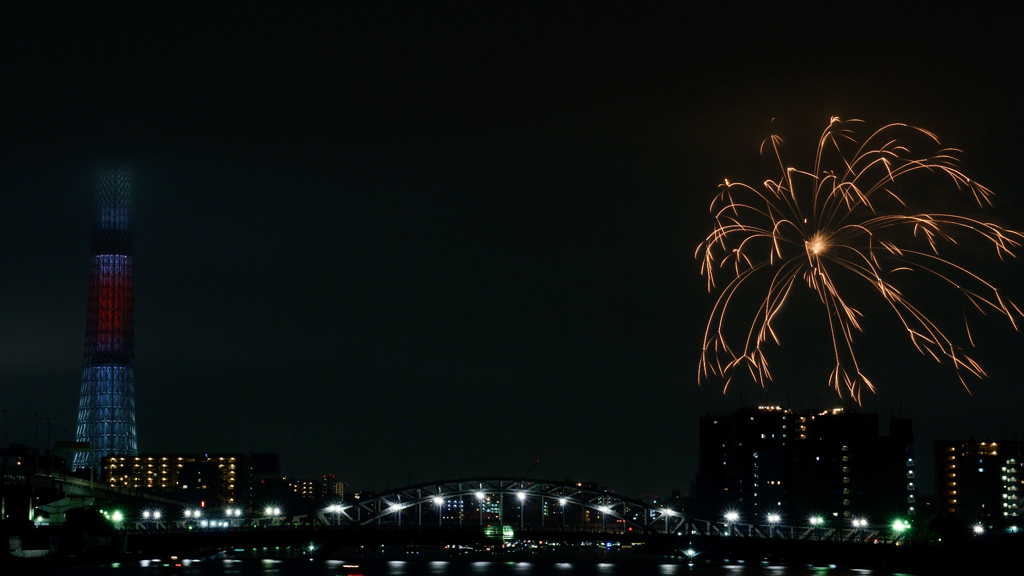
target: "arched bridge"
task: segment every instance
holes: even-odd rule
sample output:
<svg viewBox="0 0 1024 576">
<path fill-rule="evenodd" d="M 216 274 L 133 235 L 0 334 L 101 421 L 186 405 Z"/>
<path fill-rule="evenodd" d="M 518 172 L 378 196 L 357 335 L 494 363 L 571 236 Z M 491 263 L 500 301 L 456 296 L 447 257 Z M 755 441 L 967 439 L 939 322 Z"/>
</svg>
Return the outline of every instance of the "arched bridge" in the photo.
<svg viewBox="0 0 1024 576">
<path fill-rule="evenodd" d="M 680 528 L 683 518 L 681 511 L 651 506 L 644 503 L 589 484 L 518 478 L 474 478 L 425 483 L 381 493 L 352 505 L 334 505 L 320 510 L 318 516 L 323 523 L 335 525 L 358 525 L 489 526 L 510 526 L 522 528 L 587 530 L 623 532 L 636 529 L 674 531 Z"/>
</svg>

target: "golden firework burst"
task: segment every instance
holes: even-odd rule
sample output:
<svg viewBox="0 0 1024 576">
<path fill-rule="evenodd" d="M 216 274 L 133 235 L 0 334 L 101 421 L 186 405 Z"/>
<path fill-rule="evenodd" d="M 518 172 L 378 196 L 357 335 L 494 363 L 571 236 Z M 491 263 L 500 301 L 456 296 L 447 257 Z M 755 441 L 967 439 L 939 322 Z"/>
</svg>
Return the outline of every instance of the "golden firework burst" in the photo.
<svg viewBox="0 0 1024 576">
<path fill-rule="evenodd" d="M 711 205 L 716 227 L 696 251 L 710 291 L 719 293 L 706 328 L 698 373 L 701 381 L 713 376 L 724 378 L 726 388 L 736 372 L 745 370 L 762 386 L 772 378 L 765 352 L 766 343 L 780 344 L 773 325 L 801 277 L 817 296 L 830 326 L 834 365 L 828 382 L 841 396 L 847 394 L 859 402 L 863 388 L 874 390 L 872 382 L 863 374 L 854 349 L 854 334 L 862 331 L 863 314 L 850 300 L 855 291 L 868 287 L 893 312 L 918 352 L 951 366 L 965 388 L 965 376 L 984 378 L 984 369 L 921 309 L 906 297 L 900 273 L 922 272 L 981 312 L 993 312 L 1006 317 L 1016 330 L 1022 311 L 997 288 L 965 265 L 940 254 L 959 242 L 983 245 L 1001 258 L 1014 257 L 1024 235 L 993 223 L 955 214 L 917 213 L 908 207 L 936 199 L 936 183 L 955 193 L 969 193 L 979 206 L 991 207 L 992 192 L 959 171 L 955 149 L 939 148 L 939 139 L 929 131 L 903 124 L 888 124 L 859 141 L 853 127 L 863 121 L 833 118 L 818 141 L 813 170 L 805 171 L 784 165 L 780 151 L 781 139 L 773 134 L 761 147 L 772 152 L 782 174 L 758 187 L 726 180 Z M 753 318 L 740 319 L 741 336 L 727 336 L 726 325 L 734 326 L 733 308 L 752 291 L 756 294 Z M 916 142 L 935 150 L 923 156 L 913 153 L 906 142 Z M 969 348 L 974 346 L 965 317 L 965 330 Z M 924 189 L 926 197 L 908 200 Z"/>
</svg>

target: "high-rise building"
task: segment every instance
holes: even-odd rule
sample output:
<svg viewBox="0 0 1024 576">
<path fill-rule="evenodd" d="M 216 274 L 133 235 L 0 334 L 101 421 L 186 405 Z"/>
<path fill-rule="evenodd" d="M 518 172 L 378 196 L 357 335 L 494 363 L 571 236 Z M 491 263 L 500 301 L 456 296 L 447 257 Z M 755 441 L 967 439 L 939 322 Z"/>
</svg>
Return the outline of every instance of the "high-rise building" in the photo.
<svg viewBox="0 0 1024 576">
<path fill-rule="evenodd" d="M 323 475 L 323 500 L 340 499 L 344 500 L 345 492 L 345 484 L 336 477 L 336 475 L 328 473 Z"/>
<path fill-rule="evenodd" d="M 792 464 L 793 490 L 799 497 L 794 499 L 793 511 L 802 516 L 818 516 L 847 520 L 867 517 L 879 522 L 916 513 L 916 489 L 912 448 L 913 435 L 909 419 L 890 418 L 890 436 L 880 436 L 878 415 L 837 408 L 828 410 L 804 412 L 799 417 L 799 439 L 794 450 Z"/>
<path fill-rule="evenodd" d="M 700 459 L 690 515 L 706 519 L 719 519 L 727 512 L 735 512 L 747 521 L 760 522 L 775 514 L 797 524 L 812 515 L 841 523 L 865 517 L 880 521 L 914 512 L 916 492 L 911 445 L 913 438 L 909 419 L 890 418 L 890 436 L 879 436 L 878 416 L 840 409 L 796 413 L 779 405 L 742 409 L 732 414 L 703 416 L 700 422 Z"/>
<path fill-rule="evenodd" d="M 716 517 L 728 510 L 743 514 L 749 517 L 776 513 L 789 508 L 792 478 L 788 467 L 796 435 L 796 417 L 791 410 L 777 406 L 762 406 L 755 408 L 745 408 L 728 415 L 702 417 L 700 421 L 700 459 L 695 494 L 699 509 L 692 511 L 703 517 Z"/>
<path fill-rule="evenodd" d="M 935 454 L 936 511 L 940 514 L 950 514 L 973 520 L 1000 523 L 1018 524 L 1024 511 L 1024 484 L 1018 471 L 1024 455 L 1024 443 L 1017 441 L 935 441 Z"/>
<path fill-rule="evenodd" d="M 98 179 L 98 204 L 93 231 L 84 358 L 76 440 L 90 444 L 94 454 L 76 453 L 74 469 L 97 466 L 108 456 L 135 456 L 137 452 L 134 388 L 133 353 L 133 277 L 132 232 L 130 221 L 130 174 L 125 170 L 102 171 Z"/>
</svg>

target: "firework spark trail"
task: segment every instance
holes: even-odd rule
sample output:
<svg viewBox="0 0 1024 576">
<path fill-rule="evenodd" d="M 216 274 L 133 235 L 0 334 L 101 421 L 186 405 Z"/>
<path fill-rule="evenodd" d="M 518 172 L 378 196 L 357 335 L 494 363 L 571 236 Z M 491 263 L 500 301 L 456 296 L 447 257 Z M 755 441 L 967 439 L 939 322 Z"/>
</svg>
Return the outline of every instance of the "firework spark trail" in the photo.
<svg viewBox="0 0 1024 576">
<path fill-rule="evenodd" d="M 767 343 L 781 344 L 773 326 L 800 277 L 817 294 L 829 323 L 835 364 L 828 382 L 839 393 L 860 401 L 863 388 L 874 391 L 874 385 L 862 372 L 853 346 L 864 316 L 845 296 L 866 284 L 837 285 L 836 269 L 863 280 L 887 305 L 907 333 L 915 350 L 941 363 L 948 362 L 965 388 L 965 376 L 984 378 L 985 370 L 899 289 L 898 276 L 923 273 L 964 297 L 981 314 L 990 311 L 1007 318 L 1015 329 L 1023 312 L 994 286 L 966 266 L 940 256 L 940 248 L 966 240 L 992 248 L 1000 259 L 1014 256 L 1024 240 L 1024 234 L 988 222 L 953 214 L 903 214 L 909 207 L 896 186 L 913 174 L 921 173 L 940 183 L 952 184 L 953 192 L 968 191 L 979 206 L 992 206 L 992 191 L 966 177 L 957 167 L 956 149 L 940 149 L 929 155 L 916 156 L 897 137 L 920 138 L 932 147 L 940 144 L 932 132 L 903 124 L 887 124 L 859 143 L 851 126 L 860 120 L 842 121 L 834 117 L 818 141 L 813 173 L 786 166 L 779 151 L 783 140 L 774 134 L 761 145 L 762 154 L 770 147 L 782 173 L 777 180 L 767 179 L 761 188 L 726 180 L 710 207 L 717 226 L 696 251 L 710 292 L 716 292 L 720 276 L 729 279 L 717 297 L 707 325 L 698 372 L 699 381 L 720 376 L 727 388 L 737 370 L 745 370 L 763 386 L 771 377 L 765 350 Z M 733 316 L 732 303 L 751 290 L 763 294 L 740 346 L 726 336 L 727 316 Z M 965 313 L 964 326 L 969 348 L 974 343 Z"/>
</svg>

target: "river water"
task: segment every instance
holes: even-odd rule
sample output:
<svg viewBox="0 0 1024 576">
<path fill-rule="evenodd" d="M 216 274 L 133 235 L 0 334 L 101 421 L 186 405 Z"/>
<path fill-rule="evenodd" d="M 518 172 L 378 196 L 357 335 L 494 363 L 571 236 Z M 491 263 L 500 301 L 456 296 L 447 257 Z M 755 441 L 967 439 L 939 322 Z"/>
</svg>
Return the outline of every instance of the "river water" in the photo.
<svg viewBox="0 0 1024 576">
<path fill-rule="evenodd" d="M 589 563 L 526 561 L 453 561 L 381 560 L 257 559 L 213 559 L 191 561 L 141 560 L 98 566 L 81 566 L 58 568 L 39 573 L 51 575 L 100 576 L 154 576 L 185 575 L 206 576 L 239 575 L 286 576 L 421 576 L 430 575 L 453 576 L 671 576 L 889 576 L 895 573 L 884 571 L 827 567 L 801 567 L 766 565 L 722 565 L 648 562 L 640 563 Z"/>
</svg>

